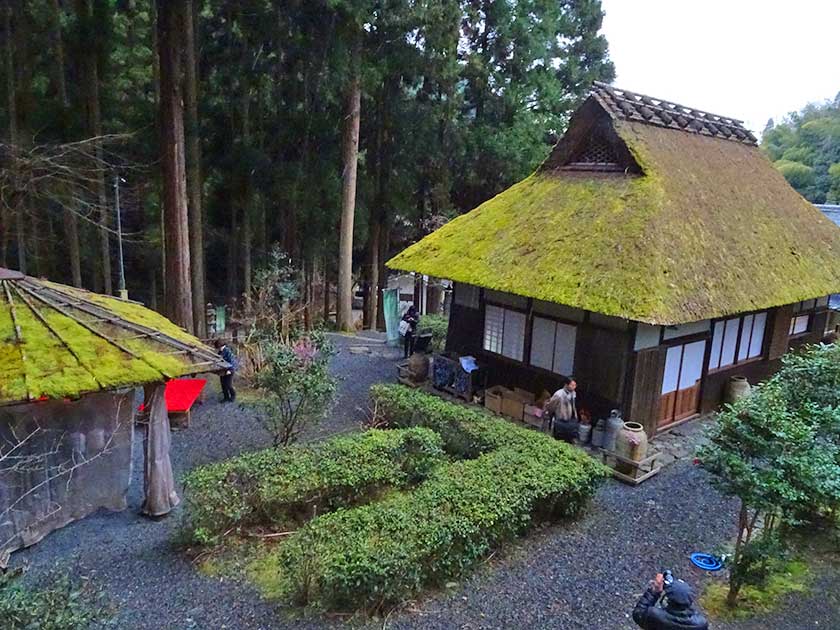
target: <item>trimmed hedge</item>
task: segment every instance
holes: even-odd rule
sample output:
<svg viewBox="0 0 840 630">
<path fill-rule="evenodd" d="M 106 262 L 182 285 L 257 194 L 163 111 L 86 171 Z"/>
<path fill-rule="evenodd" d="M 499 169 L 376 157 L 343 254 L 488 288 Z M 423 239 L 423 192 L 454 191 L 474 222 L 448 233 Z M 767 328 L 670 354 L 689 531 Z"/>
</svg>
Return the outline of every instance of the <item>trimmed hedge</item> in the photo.
<svg viewBox="0 0 840 630">
<path fill-rule="evenodd" d="M 528 432 L 533 438 L 528 445 L 520 441 L 515 448 L 502 448 L 475 458 L 438 467 L 429 479 L 410 492 L 399 492 L 379 501 L 359 507 L 340 510 L 311 520 L 268 558 L 258 563 L 256 579 L 275 593 L 297 602 L 321 608 L 342 610 L 363 608 L 373 610 L 401 601 L 428 586 L 438 585 L 468 570 L 496 546 L 523 533 L 533 522 L 577 513 L 593 495 L 606 469 L 583 452 L 534 432 Z"/>
<path fill-rule="evenodd" d="M 221 534 L 231 529 L 252 526 L 289 527 L 301 523 L 314 515 L 367 500 L 386 489 L 407 487 L 426 478 L 435 467 L 446 461 L 441 438 L 431 430 L 419 427 L 403 430 L 373 430 L 334 438 L 315 446 L 298 446 L 258 451 L 192 470 L 184 479 L 188 535 L 193 542 L 205 544 L 213 542 Z"/>
<path fill-rule="evenodd" d="M 453 403 L 415 389 L 393 384 L 377 384 L 370 388 L 372 407 L 393 427 L 428 427 L 442 436 L 446 452 L 458 458 L 470 459 L 502 447 L 528 447 L 536 441 L 555 442 L 552 438 L 544 434 L 513 423 L 481 409 Z"/>
</svg>

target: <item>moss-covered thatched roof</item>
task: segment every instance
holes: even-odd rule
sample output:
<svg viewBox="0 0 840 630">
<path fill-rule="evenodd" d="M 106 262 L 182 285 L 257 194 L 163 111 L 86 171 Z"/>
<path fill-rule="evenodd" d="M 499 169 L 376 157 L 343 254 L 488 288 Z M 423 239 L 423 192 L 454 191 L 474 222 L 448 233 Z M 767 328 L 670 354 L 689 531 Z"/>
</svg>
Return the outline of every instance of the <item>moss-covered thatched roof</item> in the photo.
<svg viewBox="0 0 840 630">
<path fill-rule="evenodd" d="M 388 266 L 653 324 L 676 324 L 772 307 L 840 291 L 840 229 L 791 188 L 750 139 L 710 135 L 706 128 L 668 128 L 659 122 L 634 120 L 604 106 L 596 94 L 573 116 L 569 130 L 537 172 L 468 213 L 458 217 L 388 261 Z M 614 143 L 616 155 L 627 155 L 626 171 L 582 170 L 570 166 L 578 146 L 594 133 Z"/>
<path fill-rule="evenodd" d="M 87 393 L 160 381 L 181 376 L 224 369 L 226 365 L 215 352 L 162 316 L 138 304 L 24 276 L 20 273 L 0 268 L 0 404 L 10 404 L 46 398 L 75 398 Z"/>
</svg>

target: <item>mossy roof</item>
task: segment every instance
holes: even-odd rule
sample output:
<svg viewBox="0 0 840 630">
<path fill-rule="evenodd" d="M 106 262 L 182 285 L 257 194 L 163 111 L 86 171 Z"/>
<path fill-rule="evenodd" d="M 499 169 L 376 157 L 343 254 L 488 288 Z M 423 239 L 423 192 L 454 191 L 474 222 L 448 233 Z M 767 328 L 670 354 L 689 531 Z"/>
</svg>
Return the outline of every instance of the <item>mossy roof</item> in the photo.
<svg viewBox="0 0 840 630">
<path fill-rule="evenodd" d="M 227 366 L 214 351 L 165 318 L 139 304 L 25 276 L 17 272 L 0 269 L 0 404 L 10 404 L 42 399 L 77 398 L 88 393 L 167 380 L 171 378 L 223 369 Z"/>
<path fill-rule="evenodd" d="M 637 174 L 570 171 L 557 159 L 572 152 L 563 139 L 537 172 L 466 214 L 458 217 L 388 261 L 389 266 L 652 324 L 677 324 L 767 308 L 840 291 L 840 229 L 790 187 L 773 165 L 750 143 L 615 117 L 591 97 L 586 105 L 632 157 Z M 567 137 L 575 137 L 573 126 L 588 124 L 573 117 Z"/>
</svg>

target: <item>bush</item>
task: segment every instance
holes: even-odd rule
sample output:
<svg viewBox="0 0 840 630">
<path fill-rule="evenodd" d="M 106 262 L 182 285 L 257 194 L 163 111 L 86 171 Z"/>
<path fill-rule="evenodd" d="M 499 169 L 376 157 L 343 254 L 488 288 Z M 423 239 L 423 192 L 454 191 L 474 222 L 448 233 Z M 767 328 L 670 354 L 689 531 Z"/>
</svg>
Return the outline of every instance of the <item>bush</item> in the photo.
<svg viewBox="0 0 840 630">
<path fill-rule="evenodd" d="M 432 351 L 438 353 L 443 352 L 445 348 L 449 322 L 448 317 L 441 315 L 432 315 L 429 314 L 421 316 L 418 327 L 418 334 L 428 333 L 432 333 L 431 347 Z"/>
<path fill-rule="evenodd" d="M 265 575 L 276 574 L 278 582 L 274 591 L 298 603 L 339 610 L 363 608 L 373 611 L 417 593 L 423 587 L 441 584 L 473 566 L 494 547 L 519 535 L 536 521 L 577 513 L 593 494 L 605 469 L 591 458 L 565 444 L 546 439 L 534 432 L 531 443 L 501 449 L 471 460 L 452 463 L 438 468 L 428 480 L 410 492 L 401 492 L 366 506 L 340 510 L 312 520 L 281 546 L 270 562 L 261 566 Z"/>
<path fill-rule="evenodd" d="M 274 447 L 287 446 L 297 440 L 303 431 L 321 419 L 334 397 L 337 381 L 329 369 L 329 361 L 333 351 L 323 334 L 316 331 L 307 336 L 302 336 L 294 340 L 279 338 L 270 339 L 260 342 L 260 350 L 264 360 L 263 368 L 254 376 L 254 384 L 260 396 L 254 404 L 263 412 L 258 416 L 266 429 L 272 436 Z"/>
<path fill-rule="evenodd" d="M 424 426 L 442 435 L 446 452 L 460 459 L 470 459 L 502 447 L 530 446 L 534 441 L 553 443 L 553 439 L 542 433 L 515 424 L 478 408 L 453 403 L 423 392 L 400 385 L 380 384 L 371 387 L 370 392 L 372 406 L 378 416 L 377 421 L 385 421 L 389 426 L 398 427 Z"/>
<path fill-rule="evenodd" d="M 435 467 L 445 461 L 441 438 L 429 429 L 415 428 L 401 431 L 370 430 L 362 433 L 337 437 L 316 446 L 270 449 L 246 454 L 221 462 L 193 470 L 184 479 L 189 539 L 193 542 L 205 544 L 214 542 L 219 535 L 231 529 L 252 526 L 292 527 L 316 514 L 361 502 L 390 487 L 406 487 L 425 479 Z"/>
<path fill-rule="evenodd" d="M 0 574 L 0 619 L 5 630 L 26 630 L 36 628 L 40 630 L 78 630 L 92 626 L 94 623 L 103 621 L 107 614 L 95 594 L 88 588 L 77 587 L 65 575 L 49 576 L 49 587 L 39 588 L 27 587 L 22 585 L 17 575 L 10 572 L 6 574 Z"/>
</svg>

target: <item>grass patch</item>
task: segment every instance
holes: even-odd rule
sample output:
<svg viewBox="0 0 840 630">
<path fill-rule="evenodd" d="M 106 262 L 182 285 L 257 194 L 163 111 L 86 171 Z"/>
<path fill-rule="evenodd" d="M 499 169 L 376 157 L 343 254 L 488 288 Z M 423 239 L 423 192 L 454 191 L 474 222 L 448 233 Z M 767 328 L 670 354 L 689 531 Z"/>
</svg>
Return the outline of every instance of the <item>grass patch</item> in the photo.
<svg viewBox="0 0 840 630">
<path fill-rule="evenodd" d="M 770 613 L 783 604 L 786 596 L 807 591 L 813 577 L 813 573 L 808 563 L 802 560 L 793 560 L 782 563 L 768 578 L 764 587 L 748 586 L 742 587 L 737 608 L 732 609 L 725 604 L 729 585 L 724 582 L 713 582 L 705 588 L 701 601 L 702 608 L 711 618 L 725 621 L 747 619 Z"/>
</svg>

